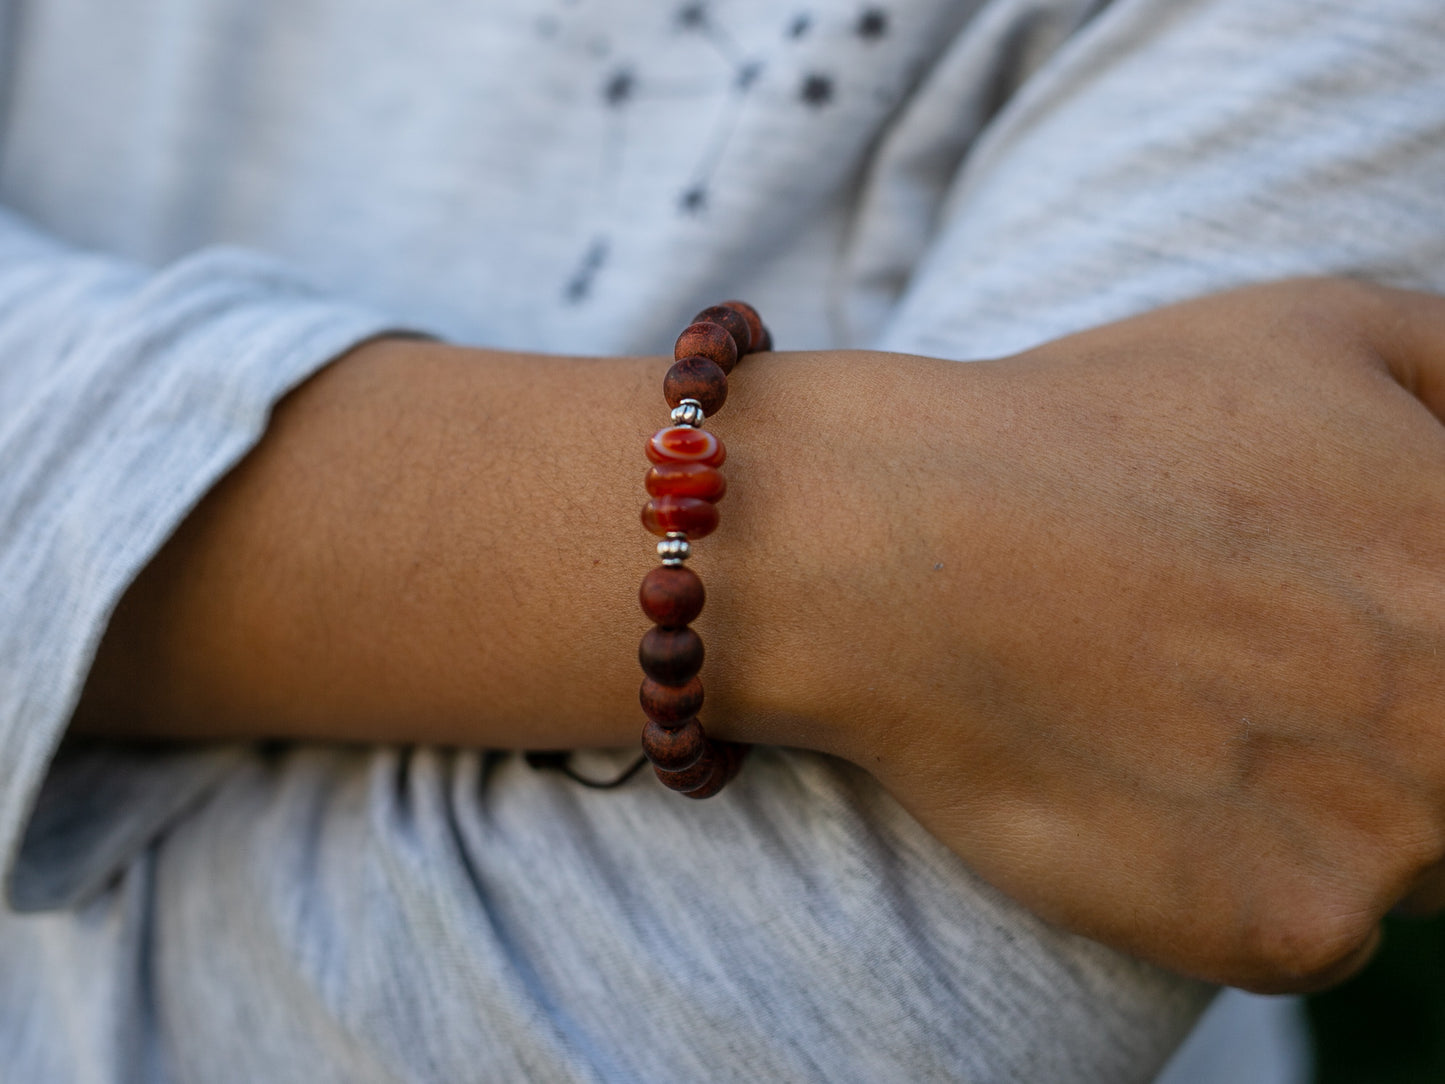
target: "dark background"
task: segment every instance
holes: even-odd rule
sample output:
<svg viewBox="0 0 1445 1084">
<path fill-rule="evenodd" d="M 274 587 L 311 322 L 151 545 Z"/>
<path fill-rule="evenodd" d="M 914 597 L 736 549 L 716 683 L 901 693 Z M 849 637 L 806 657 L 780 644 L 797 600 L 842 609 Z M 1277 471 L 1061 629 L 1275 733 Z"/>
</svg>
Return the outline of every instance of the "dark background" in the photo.
<svg viewBox="0 0 1445 1084">
<path fill-rule="evenodd" d="M 1368 967 L 1349 982 L 1329 992 L 1308 998 L 1307 1007 L 1315 1047 L 1317 1084 L 1427 1084 L 1445 1081 L 1445 918 L 1427 920 L 1387 919 L 1382 949 Z"/>
</svg>

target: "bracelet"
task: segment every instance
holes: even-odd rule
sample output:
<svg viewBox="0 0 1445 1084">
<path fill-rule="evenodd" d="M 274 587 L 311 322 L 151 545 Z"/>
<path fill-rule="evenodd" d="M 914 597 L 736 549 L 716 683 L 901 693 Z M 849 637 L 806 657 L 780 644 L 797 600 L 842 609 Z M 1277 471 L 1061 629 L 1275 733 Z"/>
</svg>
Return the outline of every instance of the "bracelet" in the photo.
<svg viewBox="0 0 1445 1084">
<path fill-rule="evenodd" d="M 663 539 L 656 545 L 663 564 L 646 575 L 638 592 L 643 612 L 656 623 L 642 638 L 638 657 L 645 675 L 639 697 L 647 722 L 642 733 L 642 749 L 660 781 L 673 790 L 698 799 L 715 795 L 737 772 L 750 747 L 743 744 L 710 740 L 696 716 L 705 696 L 699 675 L 704 659 L 703 641 L 689 625 L 703 609 L 705 593 L 701 579 L 683 564 L 691 555 L 691 541 L 711 533 L 719 523 L 716 504 L 726 493 L 726 480 L 719 470 L 727 452 L 719 438 L 701 428 L 703 419 L 717 413 L 727 398 L 729 372 L 744 354 L 772 350 L 771 336 L 751 305 L 733 300 L 701 311 L 679 337 L 663 385 L 673 424 L 652 435 L 644 450 L 653 464 L 644 481 L 651 498 L 642 510 L 643 526 Z"/>
</svg>

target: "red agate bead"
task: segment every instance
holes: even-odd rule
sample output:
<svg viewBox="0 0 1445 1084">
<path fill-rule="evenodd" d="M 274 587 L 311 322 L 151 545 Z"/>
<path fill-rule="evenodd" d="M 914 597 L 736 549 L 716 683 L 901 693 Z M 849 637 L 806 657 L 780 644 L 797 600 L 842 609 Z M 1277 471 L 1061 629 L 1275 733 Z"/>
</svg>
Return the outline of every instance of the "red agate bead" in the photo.
<svg viewBox="0 0 1445 1084">
<path fill-rule="evenodd" d="M 656 498 L 645 505 L 641 514 L 641 520 L 646 529 L 661 537 L 673 532 L 683 532 L 691 541 L 701 538 L 715 531 L 720 518 L 713 502 L 697 498 L 667 495 Z"/>
<path fill-rule="evenodd" d="M 699 462 L 670 462 L 655 465 L 647 473 L 644 480 L 647 492 L 654 497 L 670 495 L 692 497 L 713 502 L 720 501 L 726 492 L 726 477 L 715 468 Z"/>
<path fill-rule="evenodd" d="M 651 437 L 645 447 L 646 456 L 652 463 L 677 462 L 696 462 L 716 467 L 722 465 L 726 457 L 726 449 L 720 440 L 708 430 L 684 426 L 676 426 L 661 429 Z"/>
</svg>

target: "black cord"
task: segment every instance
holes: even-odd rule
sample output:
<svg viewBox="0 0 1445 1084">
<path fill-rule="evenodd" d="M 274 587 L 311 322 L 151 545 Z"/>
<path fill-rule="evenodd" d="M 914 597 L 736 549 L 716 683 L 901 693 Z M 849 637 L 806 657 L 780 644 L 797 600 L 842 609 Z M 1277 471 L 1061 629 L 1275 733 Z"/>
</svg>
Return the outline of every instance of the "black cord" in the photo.
<svg viewBox="0 0 1445 1084">
<path fill-rule="evenodd" d="M 560 772 L 579 784 L 592 789 L 612 789 L 625 785 L 647 762 L 646 757 L 641 757 L 617 777 L 609 781 L 601 781 L 587 778 L 577 773 L 570 765 L 571 751 L 530 751 L 524 753 L 525 761 L 535 770 L 547 770 Z"/>
</svg>

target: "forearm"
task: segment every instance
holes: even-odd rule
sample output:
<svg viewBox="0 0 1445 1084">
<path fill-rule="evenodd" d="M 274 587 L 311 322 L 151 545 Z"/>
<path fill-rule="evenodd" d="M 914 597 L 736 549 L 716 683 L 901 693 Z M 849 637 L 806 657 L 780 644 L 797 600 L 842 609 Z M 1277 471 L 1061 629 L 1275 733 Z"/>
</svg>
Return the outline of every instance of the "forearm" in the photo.
<svg viewBox="0 0 1445 1084">
<path fill-rule="evenodd" d="M 629 598 L 647 555 L 635 518 L 637 461 L 653 367 L 639 360 L 541 358 L 381 340 L 339 360 L 281 403 L 259 447 L 209 495 L 128 593 L 105 639 L 75 725 L 125 735 L 550 745 L 631 740 L 627 633 L 641 620 Z"/>
<path fill-rule="evenodd" d="M 487 352 L 405 341 L 378 341 L 338 361 L 282 402 L 261 444 L 196 510 L 128 593 L 105 638 L 75 724 L 78 729 L 129 736 L 431 742 L 505 747 L 627 744 L 638 732 L 636 642 L 647 625 L 636 604 L 636 584 L 656 559 L 637 519 L 645 437 L 662 422 L 657 358 L 577 359 Z M 756 358 L 739 371 L 725 417 L 714 427 L 729 443 L 731 488 L 718 533 L 698 547 L 694 562 L 711 590 L 699 627 L 707 644 L 708 729 L 720 737 L 839 747 L 812 712 L 801 712 L 798 665 L 816 637 L 805 624 L 810 575 L 829 567 L 819 550 L 847 530 L 852 495 L 839 492 L 846 451 L 801 441 L 793 416 L 822 418 L 820 390 L 863 368 L 863 355 L 797 355 Z M 827 426 L 853 426 L 834 395 Z"/>
</svg>

